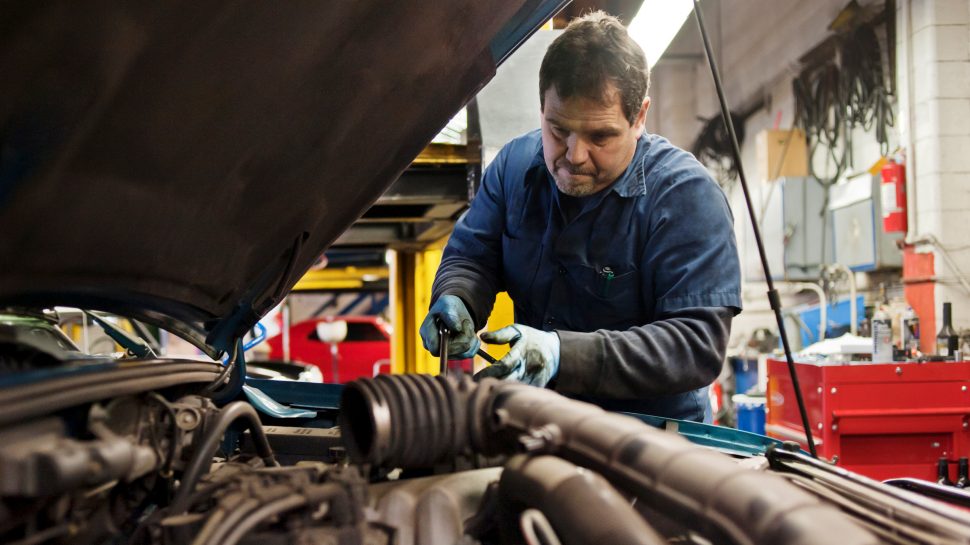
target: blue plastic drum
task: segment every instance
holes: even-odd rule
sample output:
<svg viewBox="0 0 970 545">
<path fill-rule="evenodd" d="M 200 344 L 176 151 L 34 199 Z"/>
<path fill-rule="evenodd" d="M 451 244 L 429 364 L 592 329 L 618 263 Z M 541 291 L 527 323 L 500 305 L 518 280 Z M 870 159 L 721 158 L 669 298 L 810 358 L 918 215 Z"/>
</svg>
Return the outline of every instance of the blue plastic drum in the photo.
<svg viewBox="0 0 970 545">
<path fill-rule="evenodd" d="M 765 413 L 766 398 L 762 396 L 751 396 L 743 394 L 736 394 L 732 398 L 736 408 L 737 418 L 737 429 L 764 435 L 765 429 L 766 411 Z"/>
</svg>

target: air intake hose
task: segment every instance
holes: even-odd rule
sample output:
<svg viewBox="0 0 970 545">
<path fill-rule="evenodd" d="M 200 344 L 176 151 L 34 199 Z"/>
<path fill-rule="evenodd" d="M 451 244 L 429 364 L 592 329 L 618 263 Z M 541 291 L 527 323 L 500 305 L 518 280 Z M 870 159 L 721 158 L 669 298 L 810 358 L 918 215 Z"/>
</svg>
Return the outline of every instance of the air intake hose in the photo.
<svg viewBox="0 0 970 545">
<path fill-rule="evenodd" d="M 343 390 L 339 422 L 344 442 L 351 460 L 356 463 L 370 463 L 388 467 L 419 468 L 432 467 L 435 463 L 453 460 L 460 453 L 472 452 L 472 434 L 478 427 L 489 389 L 480 387 L 466 377 L 459 380 L 437 376 L 412 374 L 391 376 L 381 375 L 373 379 L 363 379 L 350 382 Z M 480 438 L 483 433 L 480 429 L 477 434 Z"/>
<path fill-rule="evenodd" d="M 341 426 L 349 454 L 353 460 L 395 467 L 425 467 L 466 451 L 491 455 L 525 450 L 555 455 L 599 473 L 618 488 L 638 497 L 639 501 L 718 541 L 746 545 L 792 544 L 807 545 L 874 545 L 880 541 L 842 512 L 777 475 L 743 468 L 728 456 L 695 445 L 677 435 L 654 429 L 631 417 L 606 412 L 596 406 L 571 400 L 548 390 L 490 380 L 475 385 L 470 380 L 402 374 L 352 381 L 344 390 L 341 411 Z"/>
</svg>

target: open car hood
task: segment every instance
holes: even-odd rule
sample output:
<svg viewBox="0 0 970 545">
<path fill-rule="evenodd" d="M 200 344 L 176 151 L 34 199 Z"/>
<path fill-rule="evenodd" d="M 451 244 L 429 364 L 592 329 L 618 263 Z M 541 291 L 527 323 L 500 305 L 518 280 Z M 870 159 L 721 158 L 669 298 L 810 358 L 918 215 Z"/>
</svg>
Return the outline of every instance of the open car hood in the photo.
<svg viewBox="0 0 970 545">
<path fill-rule="evenodd" d="M 487 0 L 456 2 L 258 2 L 64 2 L 5 2 L 0 9 L 0 265 L 0 304 L 70 305 L 202 325 L 208 346 L 222 351 L 278 302 L 329 244 L 372 204 L 446 122 L 494 75 L 497 64 L 566 2 L 562 0 Z"/>
</svg>

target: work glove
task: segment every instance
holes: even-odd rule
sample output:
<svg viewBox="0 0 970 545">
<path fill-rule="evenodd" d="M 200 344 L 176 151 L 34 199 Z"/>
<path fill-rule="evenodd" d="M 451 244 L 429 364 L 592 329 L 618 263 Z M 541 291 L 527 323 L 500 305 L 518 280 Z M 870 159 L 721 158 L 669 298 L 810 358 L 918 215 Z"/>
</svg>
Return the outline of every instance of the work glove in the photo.
<svg viewBox="0 0 970 545">
<path fill-rule="evenodd" d="M 452 295 L 442 295 L 431 307 L 419 330 L 424 348 L 436 356 L 440 356 L 439 322 L 449 330 L 448 357 L 452 359 L 464 359 L 472 357 L 478 350 L 480 346 L 480 341 L 477 336 L 473 321 L 464 303 L 459 297 Z"/>
<path fill-rule="evenodd" d="M 478 380 L 488 377 L 521 382 L 543 388 L 555 377 L 559 370 L 560 348 L 560 340 L 556 332 L 546 332 L 518 324 L 514 324 L 496 331 L 486 332 L 481 335 L 482 340 L 490 344 L 510 344 L 511 350 L 497 362 L 477 373 L 474 378 Z"/>
</svg>

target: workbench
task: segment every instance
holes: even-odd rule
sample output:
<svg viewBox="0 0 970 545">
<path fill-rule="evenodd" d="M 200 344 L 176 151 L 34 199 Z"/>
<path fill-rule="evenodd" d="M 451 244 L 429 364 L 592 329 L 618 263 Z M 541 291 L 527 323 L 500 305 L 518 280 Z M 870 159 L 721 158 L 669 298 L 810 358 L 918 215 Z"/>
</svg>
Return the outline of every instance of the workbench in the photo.
<svg viewBox="0 0 970 545">
<path fill-rule="evenodd" d="M 950 461 L 950 480 L 956 480 L 957 459 L 970 454 L 970 361 L 917 363 L 913 362 L 841 364 L 795 363 L 819 456 L 835 460 L 838 465 L 878 480 L 900 477 L 911 477 L 937 481 L 937 461 L 942 457 Z M 807 445 L 787 365 L 784 361 L 769 359 L 765 433 L 771 437 L 799 442 L 805 449 Z"/>
</svg>

